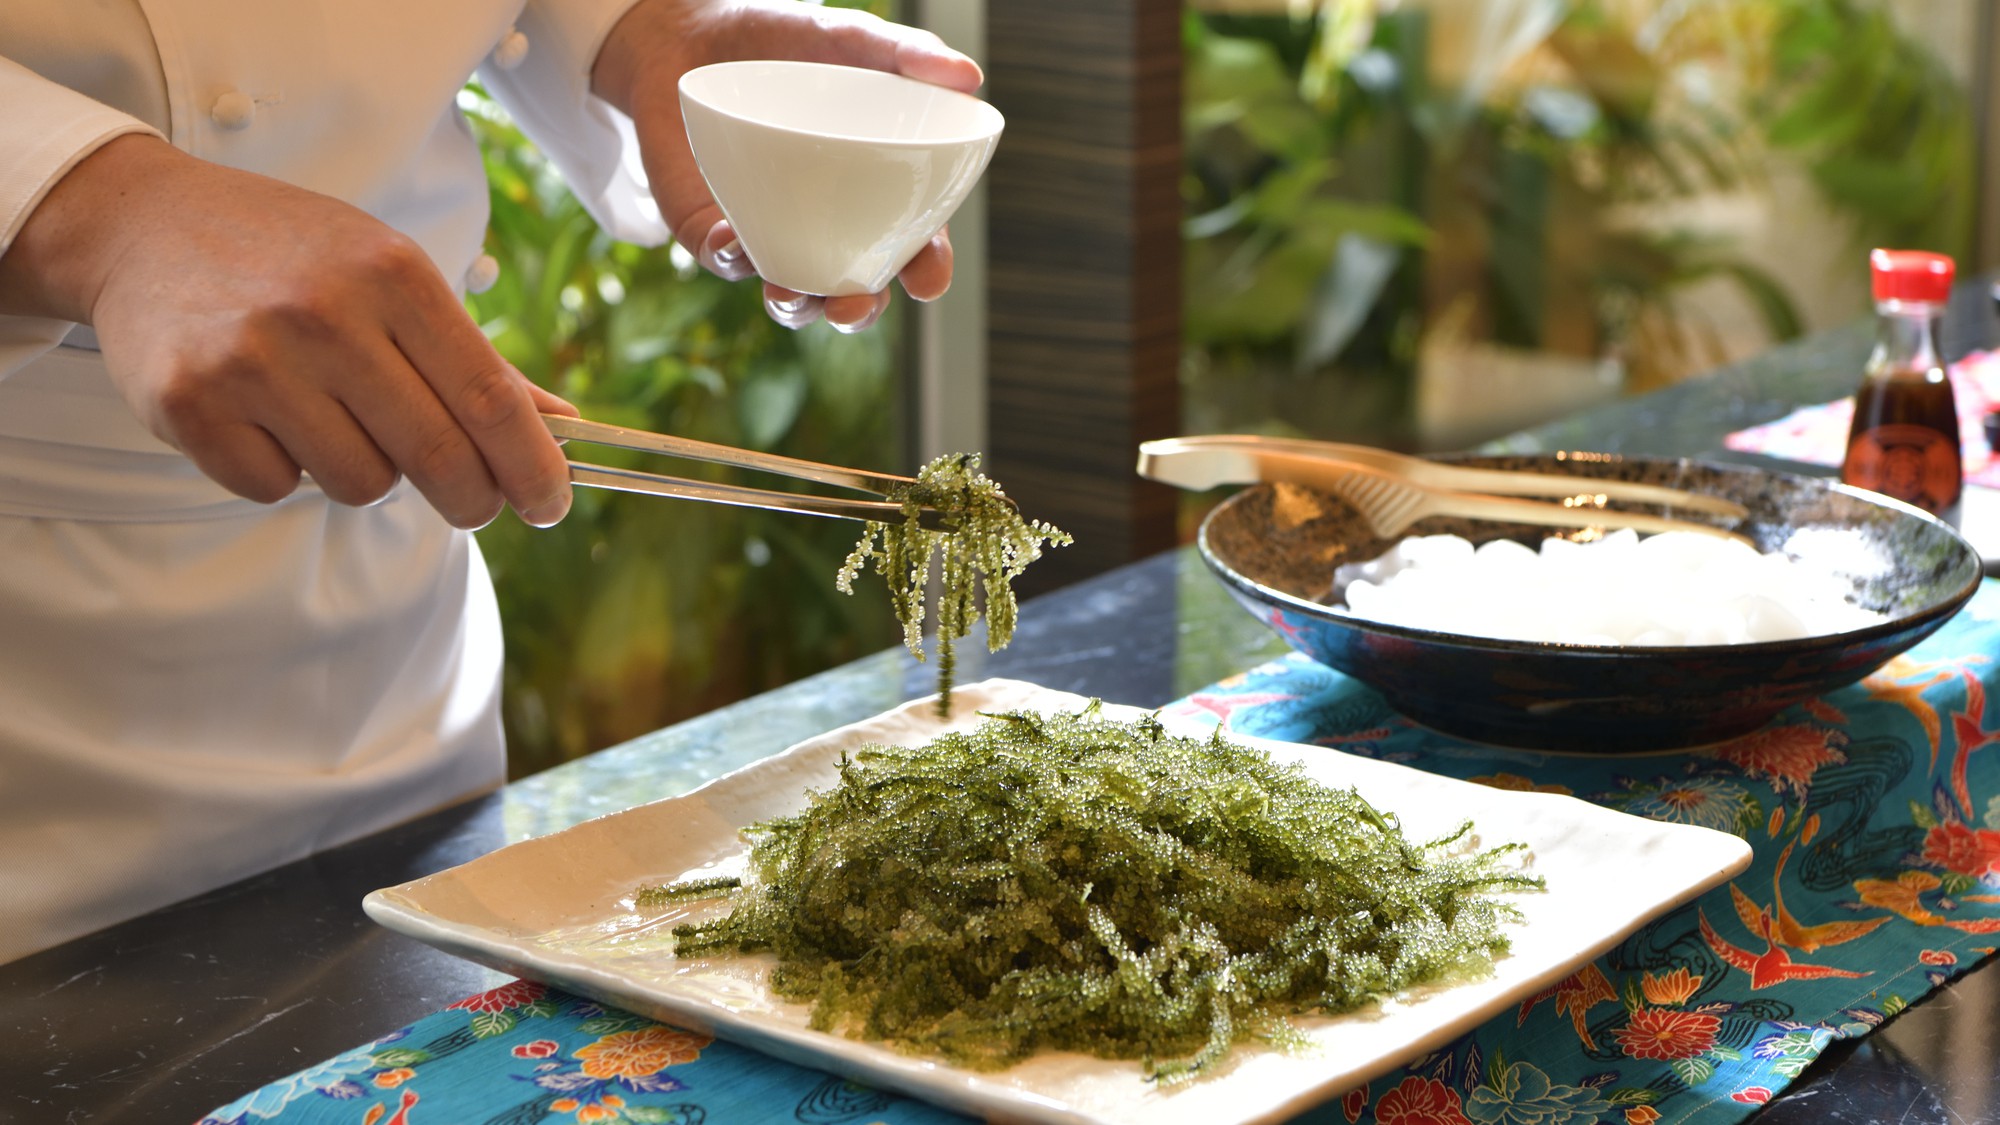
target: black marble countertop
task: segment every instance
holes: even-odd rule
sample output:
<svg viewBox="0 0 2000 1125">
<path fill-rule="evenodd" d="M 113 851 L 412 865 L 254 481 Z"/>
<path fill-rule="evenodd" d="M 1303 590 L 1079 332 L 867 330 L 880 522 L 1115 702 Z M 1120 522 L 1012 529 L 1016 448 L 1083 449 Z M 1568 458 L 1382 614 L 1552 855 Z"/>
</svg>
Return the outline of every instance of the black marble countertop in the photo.
<svg viewBox="0 0 2000 1125">
<path fill-rule="evenodd" d="M 187 1123 L 254 1088 L 398 1027 L 504 978 L 378 927 L 359 908 L 364 894 L 463 862 L 509 843 L 687 789 L 807 737 L 930 692 L 930 673 L 897 650 L 884 652 L 513 784 L 502 791 L 0 967 L 0 1123 L 30 1125 Z M 1120 702 L 1156 706 L 1284 651 L 1274 637 L 1231 603 L 1190 551 L 1181 549 L 1028 602 L 1012 647 L 994 656 L 962 654 L 961 682 L 1006 675 Z M 1901 1014 L 1865 1040 L 1836 1045 L 1793 1088 L 1758 1114 L 1761 1125 L 1802 1122 L 2000 1123 L 2000 976 L 1988 962 Z M 1723 434 L 1853 390 L 1869 341 L 1865 324 L 1777 349 L 1709 377 L 1496 442 L 1514 451 L 1573 448 L 1652 454 L 1718 455 Z M 2000 341 L 1984 284 L 1966 287 L 1947 324 L 1946 349 L 1953 356 Z"/>
</svg>

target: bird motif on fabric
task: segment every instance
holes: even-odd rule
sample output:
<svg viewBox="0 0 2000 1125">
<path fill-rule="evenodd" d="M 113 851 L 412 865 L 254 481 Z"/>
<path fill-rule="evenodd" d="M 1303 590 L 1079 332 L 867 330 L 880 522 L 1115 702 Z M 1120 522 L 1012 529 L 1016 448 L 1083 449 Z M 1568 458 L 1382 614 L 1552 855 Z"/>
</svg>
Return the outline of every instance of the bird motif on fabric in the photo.
<svg viewBox="0 0 2000 1125">
<path fill-rule="evenodd" d="M 1748 928 L 1764 939 L 1767 949 L 1761 953 L 1755 953 L 1732 944 L 1720 936 L 1702 910 L 1698 913 L 1700 930 L 1706 942 L 1717 956 L 1732 967 L 1749 973 L 1751 990 L 1758 990 L 1791 981 L 1830 978 L 1858 978 L 1871 974 L 1795 962 L 1776 936 L 1777 923 L 1773 912 L 1756 906 L 1732 884 L 1731 888 L 1738 914 Z"/>
<path fill-rule="evenodd" d="M 1956 666 L 1949 661 L 1919 662 L 1903 654 L 1890 660 L 1881 670 L 1864 679 L 1863 684 L 1871 698 L 1903 707 L 1916 718 L 1928 737 L 1931 765 L 1935 766 L 1941 735 L 1941 723 L 1936 711 L 1923 696 L 1926 690 L 1951 678 L 1956 673 Z M 1932 677 L 1919 681 L 1903 679 L 1941 668 Z"/>
<path fill-rule="evenodd" d="M 1780 880 L 1786 864 L 1797 841 L 1790 841 L 1782 849 L 1772 878 L 1773 904 L 1771 908 L 1759 908 L 1732 884 L 1731 889 L 1738 913 L 1748 927 L 1761 933 L 1761 919 L 1769 919 L 1774 944 L 1794 948 L 1806 953 L 1859 938 L 1889 921 L 1893 915 L 1884 915 L 1863 921 L 1842 921 L 1805 925 L 1789 912 L 1783 901 Z"/>
<path fill-rule="evenodd" d="M 382 1121 L 383 1115 L 388 1112 L 386 1107 L 379 1104 L 371 1106 L 364 1117 L 363 1125 L 375 1125 L 379 1122 L 383 1125 L 409 1125 L 409 1112 L 419 1100 L 418 1094 L 412 1090 L 404 1090 L 401 1094 L 399 1107 L 393 1116 L 386 1121 Z"/>
<path fill-rule="evenodd" d="M 1599 1003 L 1617 1001 L 1619 995 L 1596 964 L 1591 964 L 1556 985 L 1538 992 L 1520 1005 L 1517 1016 L 1517 1026 L 1524 1024 L 1533 1008 L 1546 999 L 1554 998 L 1557 1014 L 1570 1016 L 1577 1037 L 1585 1049 L 1593 1052 L 1598 1049 L 1586 1026 L 1586 1013 Z"/>
<path fill-rule="evenodd" d="M 1170 713 L 1197 717 L 1213 715 L 1226 726 L 1232 714 L 1239 709 L 1293 700 L 1299 697 L 1288 693 L 1193 693 L 1184 702 L 1165 709 Z"/>
<path fill-rule="evenodd" d="M 1952 712 L 1951 721 L 1956 748 L 1950 779 L 1953 793 L 1968 817 L 1973 814 L 1972 799 L 1967 776 L 1968 760 L 1973 752 L 2000 741 L 2000 730 L 1989 730 L 1982 725 L 1985 708 L 1984 688 L 1978 677 L 1966 670 L 1963 674 L 1966 683 L 1967 701 L 1964 709 Z"/>
</svg>

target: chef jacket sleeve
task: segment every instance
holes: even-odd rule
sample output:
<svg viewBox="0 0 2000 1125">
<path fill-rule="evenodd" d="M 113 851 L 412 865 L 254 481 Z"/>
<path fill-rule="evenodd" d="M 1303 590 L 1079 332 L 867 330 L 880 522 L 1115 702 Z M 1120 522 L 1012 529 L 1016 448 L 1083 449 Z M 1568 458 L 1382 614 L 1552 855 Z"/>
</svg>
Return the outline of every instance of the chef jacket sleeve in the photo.
<svg viewBox="0 0 2000 1125">
<path fill-rule="evenodd" d="M 595 219 L 616 238 L 645 245 L 660 245 L 671 236 L 646 183 L 630 118 L 590 92 L 591 69 L 607 34 L 636 0 L 528 0 L 516 27 L 528 40 L 528 54 L 509 70 L 489 61 L 478 73 L 483 86 L 506 108 L 526 134 L 539 145 Z"/>
<path fill-rule="evenodd" d="M 140 120 L 44 78 L 20 65 L 0 56 L 0 255 L 7 251 L 37 205 L 71 168 L 111 139 L 130 133 L 160 134 Z M 73 325 L 62 320 L 0 315 L 0 379 L 57 344 Z"/>
</svg>

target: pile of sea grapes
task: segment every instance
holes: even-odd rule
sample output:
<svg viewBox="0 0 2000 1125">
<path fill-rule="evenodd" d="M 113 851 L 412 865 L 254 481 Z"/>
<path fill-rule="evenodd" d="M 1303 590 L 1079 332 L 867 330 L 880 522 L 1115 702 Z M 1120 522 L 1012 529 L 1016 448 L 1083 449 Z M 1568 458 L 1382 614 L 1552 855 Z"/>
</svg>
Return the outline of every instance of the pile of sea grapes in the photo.
<svg viewBox="0 0 2000 1125">
<path fill-rule="evenodd" d="M 1148 1075 L 1171 1082 L 1194 1076 L 1244 1039 L 1297 1043 L 1288 1015 L 1345 1012 L 1422 982 L 1484 974 L 1507 944 L 1500 925 L 1519 913 L 1491 893 L 1541 886 L 1504 855 L 1517 846 L 1478 851 L 1466 845 L 1470 824 L 1444 839 L 1418 844 L 1353 791 L 1329 789 L 1245 746 L 1169 735 L 1154 718 L 1114 722 L 1092 707 L 1075 715 L 1002 714 L 913 750 L 872 746 L 841 762 L 839 782 L 797 815 L 754 826 L 750 867 L 728 915 L 676 930 L 678 956 L 770 950 L 778 960 L 770 982 L 779 995 L 812 1003 L 812 1025 L 988 1070 L 1047 1049 L 1144 1060 Z M 641 890 L 642 906 L 718 894 L 712 881 Z"/>
<path fill-rule="evenodd" d="M 940 597 L 937 612 L 939 715 L 948 714 L 955 670 L 955 641 L 967 635 L 980 616 L 977 594 L 983 585 L 989 651 L 997 651 L 1010 641 L 1018 610 L 1011 583 L 1039 556 L 1043 545 L 1067 545 L 1072 538 L 1044 521 L 1027 521 L 993 481 L 979 473 L 976 453 L 941 456 L 923 467 L 913 485 L 890 496 L 903 504 L 904 522 L 896 527 L 870 521 L 836 577 L 836 587 L 851 594 L 853 581 L 871 559 L 887 581 L 895 614 L 903 627 L 905 646 L 920 660 L 924 659 L 925 594 L 933 556 L 941 556 Z M 943 530 L 921 527 L 917 515 L 927 506 L 942 512 Z"/>
</svg>

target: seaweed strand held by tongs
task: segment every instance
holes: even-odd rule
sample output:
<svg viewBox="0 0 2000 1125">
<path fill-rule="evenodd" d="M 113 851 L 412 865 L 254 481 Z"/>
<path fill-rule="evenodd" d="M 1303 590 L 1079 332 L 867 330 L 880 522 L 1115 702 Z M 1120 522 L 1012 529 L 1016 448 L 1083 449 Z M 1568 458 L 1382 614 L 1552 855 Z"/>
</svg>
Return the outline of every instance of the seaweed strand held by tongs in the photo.
<svg viewBox="0 0 2000 1125">
<path fill-rule="evenodd" d="M 903 509 L 901 523 L 870 522 L 839 572 L 835 584 L 844 593 L 851 593 L 853 580 L 872 562 L 886 580 L 907 648 L 920 661 L 926 658 L 923 641 L 932 560 L 937 558 L 940 589 L 936 613 L 939 694 L 937 714 L 948 716 L 955 669 L 955 645 L 981 617 L 982 593 L 989 651 L 998 651 L 1010 641 L 1019 612 L 1011 582 L 1041 555 L 1043 547 L 1069 544 L 1072 537 L 1046 522 L 1026 519 L 993 481 L 978 472 L 978 454 L 948 454 L 925 465 L 913 482 L 888 493 Z M 940 526 L 927 526 L 920 515 L 933 510 Z"/>
</svg>

